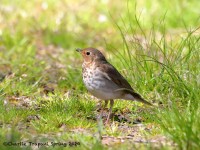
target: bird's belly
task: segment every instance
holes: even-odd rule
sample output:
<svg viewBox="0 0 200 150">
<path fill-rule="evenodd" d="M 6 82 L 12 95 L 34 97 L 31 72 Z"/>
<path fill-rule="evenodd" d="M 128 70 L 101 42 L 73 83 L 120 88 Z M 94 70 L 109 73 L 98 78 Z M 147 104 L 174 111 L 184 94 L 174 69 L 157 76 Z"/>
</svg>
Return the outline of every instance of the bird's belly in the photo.
<svg viewBox="0 0 200 150">
<path fill-rule="evenodd" d="M 96 97 L 100 99 L 106 100 L 111 99 L 115 99 L 119 98 L 121 94 L 120 92 L 116 92 L 116 91 L 118 88 L 118 87 L 109 81 L 107 81 L 103 79 L 96 76 L 97 77 L 89 78 L 83 78 L 84 83 L 89 92 Z"/>
<path fill-rule="evenodd" d="M 105 100 L 115 99 L 119 98 L 119 95 L 115 93 L 106 91 L 106 92 L 98 90 L 90 90 L 88 89 L 89 92 L 96 97 L 100 99 Z"/>
</svg>

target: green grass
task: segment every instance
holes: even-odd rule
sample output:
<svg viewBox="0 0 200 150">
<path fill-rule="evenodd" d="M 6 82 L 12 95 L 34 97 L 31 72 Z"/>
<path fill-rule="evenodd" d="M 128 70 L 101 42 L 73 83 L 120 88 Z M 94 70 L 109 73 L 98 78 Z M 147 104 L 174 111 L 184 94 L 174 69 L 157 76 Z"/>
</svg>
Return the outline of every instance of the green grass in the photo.
<svg viewBox="0 0 200 150">
<path fill-rule="evenodd" d="M 143 0 L 138 2 L 104 1 L 83 2 L 79 1 L 34 1 L 17 0 L 10 2 L 2 0 L 0 8 L 0 123 L 0 149 L 21 149 L 21 147 L 3 146 L 3 142 L 12 142 L 27 141 L 36 142 L 65 142 L 76 141 L 82 144 L 75 149 L 185 149 L 199 149 L 200 133 L 199 109 L 200 85 L 200 61 L 199 10 L 200 4 L 198 0 L 186 1 L 177 0 L 172 3 L 166 0 L 162 1 Z M 92 46 L 98 48 L 105 54 L 107 58 L 127 79 L 135 90 L 141 94 L 144 98 L 153 103 L 156 107 L 150 108 L 136 102 L 116 100 L 113 110 L 116 114 L 128 116 L 131 121 L 142 120 L 144 128 L 127 122 L 123 124 L 116 121 L 107 127 L 103 127 L 99 121 L 94 120 L 98 112 L 94 111 L 98 101 L 87 92 L 82 82 L 81 71 L 82 58 L 74 49 L 78 47 L 89 47 Z M 147 140 L 156 139 L 159 135 L 166 136 L 173 144 L 168 146 L 166 141 L 157 145 L 153 143 L 148 144 L 135 142 L 139 136 Z M 124 139 L 124 142 L 119 141 L 119 137 L 125 137 L 134 134 L 133 140 Z M 99 135 L 113 137 L 113 139 L 104 139 L 100 142 Z M 109 145 L 103 144 L 108 141 Z M 59 149 L 64 147 L 54 147 Z"/>
<path fill-rule="evenodd" d="M 142 95 L 150 94 L 158 97 L 152 97 L 158 102 L 159 101 L 163 103 L 165 107 L 158 106 L 158 110 L 154 112 L 153 118 L 150 114 L 153 120 L 158 123 L 163 130 L 177 145 L 178 149 L 198 149 L 200 140 L 199 133 L 199 123 L 198 119 L 199 111 L 199 74 L 200 70 L 199 63 L 200 57 L 199 45 L 200 47 L 199 27 L 192 29 L 186 29 L 185 34 L 179 37 L 171 37 L 168 39 L 169 34 L 166 31 L 166 27 L 164 26 L 161 37 L 159 38 L 155 36 L 154 24 L 152 27 L 151 33 L 147 33 L 142 29 L 145 28 L 141 25 L 141 21 L 133 17 L 137 23 L 143 34 L 142 38 L 146 43 L 146 45 L 142 45 L 142 43 L 137 41 L 137 36 L 132 35 L 132 41 L 128 41 L 126 38 L 126 34 L 134 30 L 134 21 L 130 23 L 130 29 L 124 29 L 124 25 L 120 26 L 117 23 L 117 26 L 124 42 L 124 53 L 128 57 L 121 60 L 131 60 L 125 66 L 129 65 L 129 73 L 134 75 L 133 79 L 129 79 L 135 82 L 137 89 L 148 92 Z M 155 94 L 151 94 L 152 91 Z M 162 24 L 160 24 L 161 28 Z"/>
</svg>

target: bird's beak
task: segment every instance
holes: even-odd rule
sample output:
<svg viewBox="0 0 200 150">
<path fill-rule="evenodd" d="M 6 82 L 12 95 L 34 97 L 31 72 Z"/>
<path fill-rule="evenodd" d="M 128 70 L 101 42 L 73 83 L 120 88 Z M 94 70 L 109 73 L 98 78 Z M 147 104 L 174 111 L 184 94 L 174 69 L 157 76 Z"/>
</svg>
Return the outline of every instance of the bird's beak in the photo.
<svg viewBox="0 0 200 150">
<path fill-rule="evenodd" d="M 83 50 L 81 48 L 77 48 L 76 50 L 77 52 L 81 52 Z"/>
</svg>

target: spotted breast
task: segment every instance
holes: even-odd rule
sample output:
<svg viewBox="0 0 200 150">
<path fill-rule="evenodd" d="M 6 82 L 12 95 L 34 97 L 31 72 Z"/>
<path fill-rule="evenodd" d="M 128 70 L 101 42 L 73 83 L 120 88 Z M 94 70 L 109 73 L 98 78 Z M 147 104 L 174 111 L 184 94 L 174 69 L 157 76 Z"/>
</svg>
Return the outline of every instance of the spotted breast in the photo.
<svg viewBox="0 0 200 150">
<path fill-rule="evenodd" d="M 119 87 L 117 85 L 113 84 L 113 82 L 105 78 L 107 76 L 101 71 L 100 71 L 99 67 L 94 64 L 86 67 L 87 64 L 83 63 L 83 67 L 82 65 L 83 71 L 83 80 L 85 85 L 89 92 L 93 94 L 96 97 L 105 100 L 117 98 L 119 98 L 121 94 L 120 92 L 116 92 Z"/>
</svg>

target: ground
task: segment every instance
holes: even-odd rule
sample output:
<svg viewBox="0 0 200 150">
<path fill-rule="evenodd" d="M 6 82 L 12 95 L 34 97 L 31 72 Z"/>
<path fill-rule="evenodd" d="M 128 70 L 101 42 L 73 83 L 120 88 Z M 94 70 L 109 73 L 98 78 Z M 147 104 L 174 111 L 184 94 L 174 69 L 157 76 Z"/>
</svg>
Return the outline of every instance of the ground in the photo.
<svg viewBox="0 0 200 150">
<path fill-rule="evenodd" d="M 34 1 L 18 0 L 10 1 L 2 0 L 0 8 L 0 139 L 0 149 L 34 149 L 38 148 L 43 149 L 66 149 L 70 147 L 77 149 L 198 149 L 200 145 L 200 120 L 196 119 L 199 115 L 200 79 L 200 29 L 199 10 L 200 4 L 198 0 L 188 1 L 175 0 L 172 4 L 168 1 L 144 0 L 137 2 L 130 1 L 122 2 L 118 0 L 114 3 L 108 0 L 92 1 L 77 0 L 73 1 L 68 0 L 58 1 L 49 0 L 45 1 L 38 0 Z M 82 59 L 79 53 L 75 52 L 75 48 L 84 48 L 93 46 L 103 52 L 109 62 L 115 66 L 129 82 L 134 89 L 148 101 L 153 103 L 154 107 L 146 106 L 137 102 L 120 100 L 116 100 L 113 110 L 113 117 L 108 125 L 103 124 L 107 114 L 107 109 L 104 110 L 102 119 L 97 119 L 101 113 L 95 109 L 99 100 L 88 93 L 82 81 L 81 71 Z"/>
</svg>

